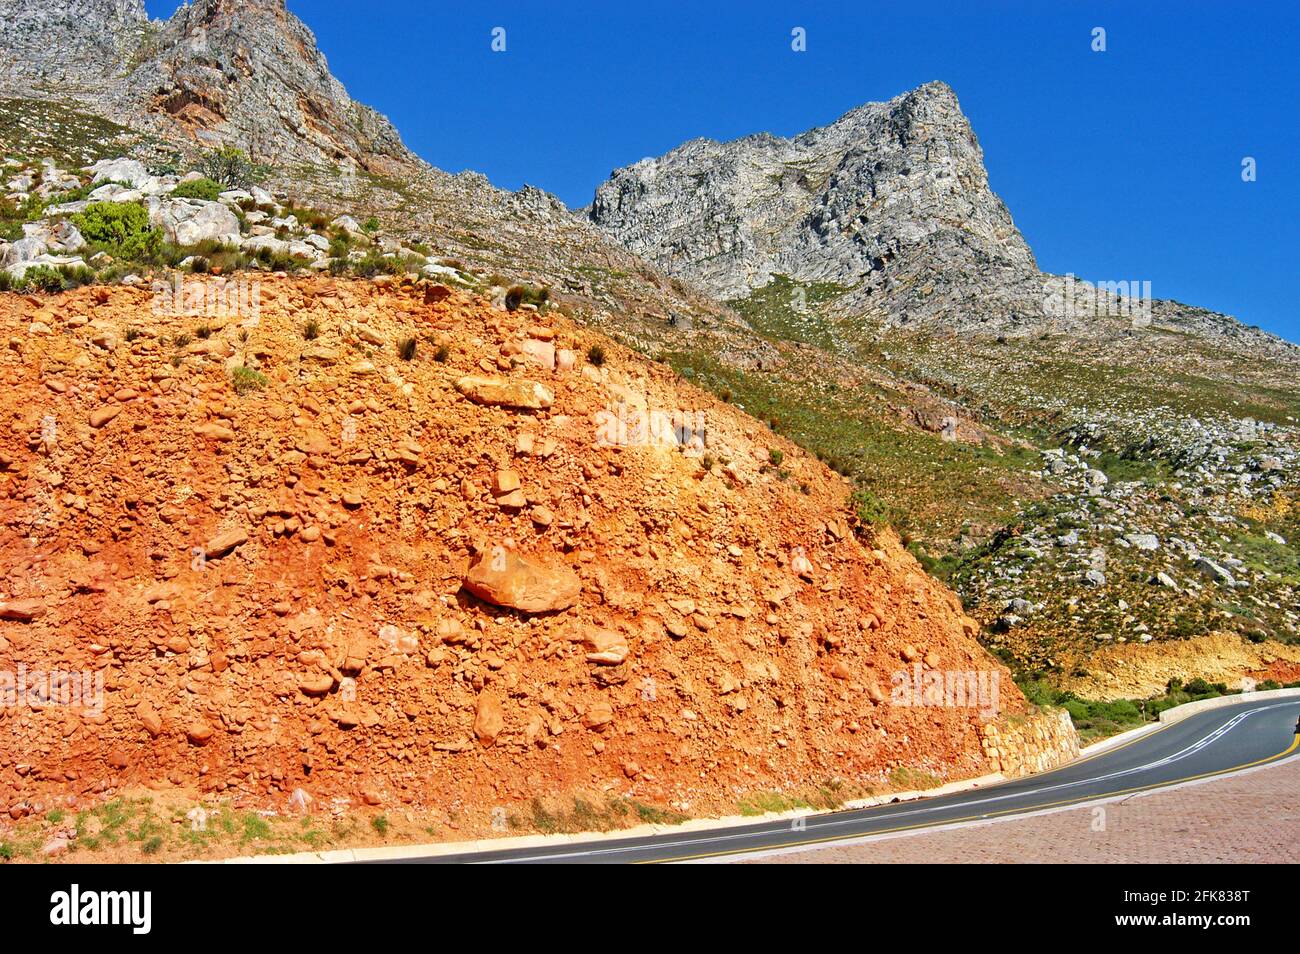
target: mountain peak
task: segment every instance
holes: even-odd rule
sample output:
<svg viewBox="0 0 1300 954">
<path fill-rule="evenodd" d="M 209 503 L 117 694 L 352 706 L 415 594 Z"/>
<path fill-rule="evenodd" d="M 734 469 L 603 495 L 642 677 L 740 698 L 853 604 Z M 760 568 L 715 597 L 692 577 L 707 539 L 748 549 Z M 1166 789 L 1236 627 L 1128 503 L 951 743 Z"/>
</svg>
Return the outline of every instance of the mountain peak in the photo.
<svg viewBox="0 0 1300 954">
<path fill-rule="evenodd" d="M 645 160 L 619 171 L 598 188 L 589 215 L 596 224 L 635 251 L 669 271 L 698 282 L 721 298 L 741 298 L 781 275 L 803 282 L 829 282 L 855 290 L 853 303 L 867 304 L 877 290 L 929 286 L 926 275 L 963 273 L 962 291 L 988 284 L 1003 290 L 1023 286 L 1037 271 L 1033 256 L 1002 201 L 990 190 L 981 149 L 951 87 L 937 80 L 884 102 L 860 105 L 832 123 L 787 139 L 762 134 L 724 143 L 696 139 L 660 158 Z M 942 295 L 925 303 L 930 311 L 959 307 L 956 299 Z M 1012 317 L 1022 306 L 1007 301 L 1001 317 Z M 909 303 L 904 295 L 892 295 L 901 308 Z"/>
<path fill-rule="evenodd" d="M 58 99 L 73 93 L 110 119 L 200 148 L 235 143 L 263 161 L 344 164 L 379 170 L 415 161 L 390 123 L 374 111 L 353 101 L 331 71 L 311 31 L 278 0 L 197 0 L 183 6 L 167 21 L 149 21 L 142 0 L 0 0 L 0 19 L 13 24 L 0 38 L 0 50 L 11 66 L 0 71 L 0 93 L 21 98 Z"/>
</svg>

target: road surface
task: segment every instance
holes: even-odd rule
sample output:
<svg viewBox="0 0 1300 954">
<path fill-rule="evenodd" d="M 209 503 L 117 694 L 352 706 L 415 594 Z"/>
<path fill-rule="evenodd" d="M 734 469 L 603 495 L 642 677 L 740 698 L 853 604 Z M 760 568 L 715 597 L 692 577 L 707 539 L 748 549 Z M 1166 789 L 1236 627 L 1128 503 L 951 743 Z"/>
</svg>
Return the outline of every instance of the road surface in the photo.
<svg viewBox="0 0 1300 954">
<path fill-rule="evenodd" d="M 1155 789 L 1275 762 L 1298 755 L 1300 739 L 1295 730 L 1300 711 L 1300 698 L 1273 698 L 1247 701 L 1199 713 L 1114 748 L 1044 773 L 957 793 L 854 810 L 806 815 L 796 825 L 791 818 L 709 830 L 670 832 L 659 835 L 577 842 L 400 859 L 401 863 L 631 863 L 723 860 L 784 848 L 830 844 L 844 840 L 1040 811 Z"/>
</svg>

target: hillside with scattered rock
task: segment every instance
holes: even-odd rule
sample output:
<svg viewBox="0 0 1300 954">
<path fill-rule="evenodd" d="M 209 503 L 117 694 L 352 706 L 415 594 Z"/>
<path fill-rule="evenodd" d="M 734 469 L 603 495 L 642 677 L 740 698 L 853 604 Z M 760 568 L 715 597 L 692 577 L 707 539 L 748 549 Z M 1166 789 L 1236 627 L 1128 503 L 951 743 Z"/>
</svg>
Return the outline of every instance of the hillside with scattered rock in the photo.
<svg viewBox="0 0 1300 954">
<path fill-rule="evenodd" d="M 67 796 L 106 798 L 134 783 L 184 786 L 243 805 L 288 812 L 291 797 L 324 805 L 451 806 L 478 813 L 572 790 L 629 796 L 693 813 L 724 809 L 749 792 L 825 785 L 880 789 L 898 768 L 944 780 L 987 770 L 978 709 L 887 704 L 896 671 L 1005 671 L 975 642 L 976 625 L 886 530 L 865 538 L 846 513 L 847 484 L 797 446 L 658 366 L 545 308 L 494 309 L 488 299 L 420 279 L 261 278 L 254 313 L 201 319 L 159 310 L 150 289 L 97 286 L 52 295 L 0 295 L 4 428 L 0 446 L 0 669 L 102 675 L 103 711 L 64 705 L 0 711 L 0 806 L 13 818 Z M 1026 709 L 1008 675 L 995 702 L 1004 714 Z M 217 291 L 226 277 L 188 279 Z M 56 702 L 67 687 L 57 677 L 47 690 Z"/>
</svg>

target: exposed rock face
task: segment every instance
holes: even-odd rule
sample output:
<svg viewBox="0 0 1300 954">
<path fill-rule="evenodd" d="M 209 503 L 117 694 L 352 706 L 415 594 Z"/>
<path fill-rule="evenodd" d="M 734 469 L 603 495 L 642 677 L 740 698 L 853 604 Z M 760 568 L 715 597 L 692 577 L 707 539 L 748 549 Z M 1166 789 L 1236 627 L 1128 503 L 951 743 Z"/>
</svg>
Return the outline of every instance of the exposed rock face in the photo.
<svg viewBox="0 0 1300 954">
<path fill-rule="evenodd" d="M 870 543 L 845 529 L 846 483 L 794 444 L 655 364 L 556 313 L 503 312 L 462 291 L 427 297 L 423 285 L 262 276 L 259 314 L 212 319 L 207 340 L 179 347 L 175 337 L 204 319 L 154 311 L 147 289 L 88 287 L 51 297 L 0 294 L 0 416 L 0 566 L 0 672 L 64 670 L 103 677 L 100 695 L 0 717 L 0 814 L 61 794 L 110 799 L 130 785 L 172 780 L 247 806 L 293 807 L 294 791 L 366 804 L 511 806 L 597 784 L 602 792 L 722 811 L 744 790 L 796 787 L 827 777 L 878 787 L 903 763 L 948 779 L 990 768 L 977 724 L 989 706 L 1022 713 L 1026 705 L 1007 672 L 979 646 L 958 601 L 886 532 Z M 531 411 L 474 403 L 454 383 L 532 336 L 582 355 L 598 343 L 607 353 L 601 367 L 507 366 L 503 378 L 544 381 L 555 402 Z M 632 394 L 654 407 L 696 408 L 707 417 L 708 450 L 730 463 L 710 469 L 682 448 L 597 442 L 598 416 Z M 964 707 L 894 704 L 885 697 L 894 670 L 922 667 L 997 676 L 998 695 Z M 445 362 L 423 349 L 407 362 L 391 344 L 415 332 L 449 343 Z M 303 356 L 302 325 L 314 319 L 335 358 Z M 259 368 L 263 386 L 237 393 L 228 356 Z M 356 363 L 354 346 L 375 338 L 389 344 Z M 527 508 L 502 507 L 497 491 L 521 494 Z M 226 277 L 190 277 L 215 290 Z M 780 450 L 785 474 L 767 465 Z"/>
<path fill-rule="evenodd" d="M 696 280 L 721 298 L 743 297 L 781 273 L 797 280 L 859 287 L 853 301 L 865 307 L 881 292 L 890 297 L 886 310 L 899 319 L 916 317 L 916 304 L 901 286 L 930 283 L 942 286 L 925 292 L 925 311 L 964 301 L 975 292 L 995 291 L 1006 304 L 1008 291 L 1023 290 L 1031 301 L 1037 294 L 1035 260 L 1002 201 L 990 190 L 979 144 L 950 87 L 936 81 L 888 101 L 860 106 L 832 124 L 787 140 L 763 133 L 724 144 L 705 139 L 691 141 L 662 157 L 646 159 L 618 171 L 596 191 L 590 218 L 633 250 L 671 272 Z"/>
<path fill-rule="evenodd" d="M 151 224 L 162 227 L 168 240 L 183 246 L 193 245 L 205 240 L 222 241 L 237 245 L 240 240 L 240 227 L 238 219 L 232 211 L 220 202 L 210 201 L 178 199 L 162 200 L 151 197 L 147 203 Z"/>
<path fill-rule="evenodd" d="M 343 163 L 378 169 L 417 162 L 389 122 L 369 108 L 354 102 L 330 72 L 310 30 L 285 8 L 283 0 L 194 0 L 166 21 L 149 21 L 142 0 L 0 0 L 0 63 L 0 89 L 10 96 L 64 98 L 73 95 L 110 119 L 172 138 L 183 137 L 205 147 L 235 141 L 261 161 Z"/>
<path fill-rule="evenodd" d="M 143 0 L 0 0 L 0 82 L 14 95 L 30 94 L 38 89 L 62 87 L 66 92 L 99 90 L 114 79 L 147 35 L 150 23 Z"/>
<path fill-rule="evenodd" d="M 1086 306 L 1072 323 L 1043 314 L 1044 276 L 1039 274 L 999 201 L 989 191 L 976 142 L 949 89 L 935 83 L 888 103 L 860 107 L 833 125 L 787 141 L 764 135 L 725 145 L 702 141 L 688 144 L 669 157 L 638 164 L 601 189 L 608 207 L 575 216 L 553 197 L 531 186 L 512 194 L 495 188 L 477 172 L 449 175 L 413 159 L 394 179 L 355 175 L 356 166 L 378 169 L 403 158 L 394 132 L 364 107 L 355 107 L 330 76 L 307 32 L 278 2 L 198 2 L 164 23 L 148 23 L 141 3 L 98 0 L 0 0 L 0 99 L 11 94 L 22 100 L 0 101 L 0 143 L 6 156 L 77 155 L 69 170 L 91 165 L 96 183 L 129 182 L 132 188 L 106 184 L 96 198 L 137 202 L 186 213 L 164 224 L 175 241 L 181 228 L 195 227 L 185 238 L 219 237 L 231 227 L 230 215 L 217 208 L 190 220 L 202 203 L 161 198 L 177 184 L 148 138 L 71 111 L 63 102 L 80 100 L 91 112 L 113 116 L 175 144 L 234 143 L 262 158 L 286 160 L 264 184 L 338 217 L 333 223 L 370 243 L 358 221 L 373 213 L 383 222 L 376 244 L 391 250 L 398 236 L 418 240 L 435 253 L 421 270 L 426 275 L 460 274 L 443 261 L 467 260 L 480 275 L 503 272 L 509 280 L 547 285 L 572 313 L 646 354 L 673 353 L 698 370 L 700 356 L 715 359 L 744 383 L 779 374 L 789 402 L 817 410 L 828 434 L 844 426 L 857 412 L 827 398 L 827 386 L 871 396 L 863 411 L 881 412 L 891 434 L 900 418 L 910 447 L 925 451 L 909 431 L 915 427 L 944 438 L 997 444 L 1003 424 L 1051 419 L 1079 452 L 1050 458 L 1043 476 L 1061 487 L 1062 505 L 1048 510 L 1042 526 L 986 508 L 991 495 L 982 477 L 954 495 L 950 470 L 925 454 L 889 456 L 865 472 L 869 483 L 897 493 L 903 509 L 924 516 L 928 547 L 972 546 L 1005 524 L 1021 528 L 1006 548 L 988 550 L 961 585 L 966 605 L 982 618 L 1005 620 L 1011 632 L 992 637 L 1001 650 L 1012 650 L 1031 667 L 1059 667 L 1066 634 L 1092 642 L 1094 633 L 1116 641 L 1176 638 L 1167 621 L 1186 619 L 1189 605 L 1210 628 L 1220 616 L 1217 595 L 1242 589 L 1268 625 L 1294 637 L 1300 622 L 1290 578 L 1246 565 L 1219 537 L 1237 518 L 1239 505 L 1265 507 L 1281 521 L 1296 488 L 1294 393 L 1300 349 L 1225 316 L 1173 302 L 1155 302 L 1149 328 L 1117 318 L 1099 322 Z M 496 437 L 492 449 L 513 447 L 522 464 L 503 460 L 504 451 L 473 475 L 458 442 L 444 441 L 446 487 L 422 496 L 418 510 L 425 517 L 456 511 L 466 500 L 479 521 L 508 525 L 525 544 L 559 537 L 580 540 L 599 534 L 628 535 L 607 512 L 597 529 L 574 525 L 575 507 L 556 492 L 537 497 L 528 471 L 546 461 L 558 462 L 574 451 L 536 427 L 569 412 L 571 395 L 553 386 L 568 379 L 589 340 L 554 343 L 522 335 L 496 349 L 476 350 L 475 361 L 452 360 L 443 387 L 476 426 L 510 420 L 529 426 Z M 148 444 L 167 421 L 140 421 L 112 386 L 100 388 L 84 377 L 85 399 L 77 404 L 69 426 L 101 443 L 131 441 L 141 461 L 162 455 L 208 462 L 228 453 L 248 468 L 247 430 L 222 413 L 192 414 L 202 395 L 198 389 L 183 398 L 191 412 L 180 431 L 168 431 L 160 445 Z M 845 292 L 826 307 L 839 323 L 824 338 L 761 327 L 750 311 L 742 319 L 628 250 L 642 250 L 670 272 L 707 281 L 719 295 L 741 294 L 781 272 L 800 280 L 844 283 Z M 328 404 L 350 388 L 348 373 L 361 382 L 392 371 L 383 360 L 363 361 L 345 374 L 351 346 L 362 344 L 388 354 L 397 328 L 365 318 L 346 344 L 333 335 L 305 344 L 297 333 L 279 336 L 303 380 L 339 389 L 328 399 L 313 391 L 307 398 Z M 69 320 L 55 310 L 34 307 L 9 329 L 11 349 L 42 339 L 58 364 L 81 359 L 64 348 L 66 335 L 90 321 L 93 333 L 85 347 L 96 360 L 120 350 L 135 319 L 104 330 L 94 309 Z M 83 241 L 74 226 L 52 218 L 46 223 L 25 223 L 21 240 L 0 244 L 0 261 L 15 279 L 37 265 L 84 264 L 75 254 Z M 295 227 L 286 241 L 268 221 L 286 214 L 267 194 L 253 187 L 251 196 L 267 210 L 250 213 L 251 232 L 239 242 L 243 251 L 299 255 L 310 268 L 323 268 L 328 238 Z M 697 547 L 682 575 L 728 568 L 721 539 L 699 537 L 699 515 L 685 507 L 693 537 L 664 538 L 672 518 L 653 512 L 654 540 L 628 541 L 646 566 L 663 568 L 666 554 Z M 83 480 L 62 473 L 5 472 L 14 460 L 23 461 L 22 442 L 0 449 L 0 482 L 14 476 L 12 506 L 29 507 L 34 499 L 73 509 L 85 502 L 61 485 Z M 161 503 L 164 525 L 125 539 L 157 538 L 187 558 L 245 505 L 217 496 L 211 499 L 222 520 L 201 522 L 202 532 L 179 537 L 175 520 L 198 515 L 180 510 L 189 486 L 180 484 L 177 500 Z M 610 592 L 573 551 L 537 554 L 544 563 L 563 562 L 580 574 L 585 588 L 576 607 L 533 620 L 545 627 L 577 618 L 607 628 Z M 1099 481 L 1094 459 L 1101 449 L 1166 458 L 1176 470 L 1171 481 L 1144 490 L 1125 480 Z M 641 642 L 621 618 L 607 636 L 586 639 L 582 656 L 606 682 L 640 663 Z M 394 421 L 386 425 L 392 444 L 351 465 L 393 468 L 409 481 L 440 449 L 431 441 L 424 455 L 408 446 L 411 432 L 427 423 L 417 417 Z M 411 510 L 386 501 L 381 487 L 349 481 L 337 501 L 347 519 L 365 520 L 379 508 L 384 532 L 413 518 Z M 48 158 L 39 171 L 24 162 L 5 173 L 12 198 L 53 195 L 86 179 L 52 167 Z M 316 523 L 320 510 L 301 502 L 293 515 L 276 510 L 268 516 L 278 542 L 288 538 L 335 547 L 339 534 Z M 1258 668 L 1253 657 L 1246 669 L 1212 669 L 1204 665 L 1223 656 L 1218 646 L 1204 658 L 1180 657 L 1166 670 L 1121 684 L 1128 695 L 1158 690 L 1172 676 L 1193 672 L 1225 678 Z M 244 344 L 227 331 L 188 345 L 183 361 L 247 361 Z M 264 543 L 260 529 L 221 557 L 209 557 L 209 571 L 236 575 Z M 510 745 L 526 712 L 524 736 L 532 745 L 535 710 L 512 692 L 502 696 L 508 727 L 503 745 Z M 1008 470 L 996 480 L 1006 499 L 1030 503 L 1050 490 Z M 146 588 L 145 603 L 170 613 L 194 591 L 169 580 Z M 673 640 L 692 640 L 716 619 L 672 611 L 663 626 Z M 11 600 L 0 604 L 0 615 L 19 635 L 46 625 L 27 613 L 34 606 Z M 441 724 L 438 751 L 451 752 L 468 743 L 468 708 L 457 701 L 455 732 Z M 23 413 L 29 450 L 40 442 L 31 391 L 14 390 L 14 414 Z M 455 579 L 443 578 L 443 596 L 461 592 L 465 540 L 456 539 L 445 562 Z M 791 554 L 788 570 L 806 584 L 821 581 L 822 557 Z M 607 726 L 608 707 L 584 694 L 574 705 L 584 725 Z M 298 304 L 324 323 L 338 311 L 331 294 L 303 294 Z M 350 705 L 330 709 L 329 718 L 341 726 L 373 728 L 366 708 Z M 161 487 L 148 488 L 159 496 L 126 499 L 120 512 L 133 523 L 164 500 Z M 179 691 L 170 683 L 158 701 L 173 737 L 188 724 L 168 701 Z M 336 157 L 341 174 L 302 178 L 297 163 Z M 1229 415 L 1260 414 L 1260 399 L 1277 432 L 1236 427 Z M 127 373 L 150 401 L 168 401 L 169 380 L 149 380 Z M 996 327 L 997 335 L 962 334 L 961 340 L 928 341 L 939 323 L 960 330 Z M 327 693 L 339 682 L 328 673 L 306 677 L 292 692 Z M 314 439 L 284 455 L 307 454 L 312 461 L 330 460 L 329 441 Z M 1116 538 L 1116 534 L 1158 532 L 1160 545 L 1154 552 Z M 835 684 L 854 686 L 854 666 L 838 657 L 828 671 Z M 76 578 L 76 602 L 105 594 L 106 582 Z M 563 477 L 575 488 L 604 483 L 599 471 L 578 475 L 570 467 Z M 1275 523 L 1268 539 L 1280 546 L 1298 537 L 1293 524 Z M 1080 529 L 1061 534 L 1054 509 L 1077 512 Z M 692 716 L 672 728 L 694 731 L 702 712 L 697 698 L 686 692 Z M 906 324 L 930 320 L 915 332 L 905 328 L 882 329 L 878 339 L 860 333 L 882 323 Z M 116 525 L 91 503 L 97 532 L 128 533 Z M 59 626 L 79 625 L 64 605 L 48 604 Z M 435 296 L 406 304 L 415 312 L 443 301 L 450 292 L 442 287 Z M 157 735 L 159 723 L 145 706 L 136 715 L 150 735 Z M 722 478 L 715 473 L 701 482 L 714 506 Z M 121 607 L 114 582 L 104 600 L 109 619 Z M 473 683 L 479 667 L 457 669 L 457 689 Z M 810 532 L 782 517 L 787 543 Z M 1005 613 L 1006 604 L 1026 595 L 1034 611 Z M 466 642 L 449 639 L 427 655 L 436 660 Z M 1110 562 L 1095 567 L 1091 554 L 1097 546 L 1110 546 Z M 508 640 L 497 633 L 484 644 L 508 657 Z M 393 561 L 411 573 L 427 572 L 427 560 Z M 134 620 L 126 638 L 136 641 L 153 620 Z M 51 215 L 81 211 L 84 200 L 50 208 Z M 1199 547 L 1221 572 L 1195 568 Z M 318 578 L 292 577 L 304 592 L 314 592 Z M 228 672 L 223 661 L 227 646 L 214 654 L 213 673 Z M 130 361 L 143 360 L 146 337 L 132 345 Z M 1251 460 L 1260 440 L 1267 442 L 1268 462 Z M 608 505 L 599 493 L 585 505 L 597 514 Z M 126 575 L 150 576 L 142 563 L 127 565 Z M 826 600 L 811 607 L 822 614 L 840 612 Z M 1129 388 L 1117 388 L 1116 368 L 1125 369 Z M 697 185 L 684 168 L 700 174 L 698 194 L 680 195 Z M 570 644 L 582 636 L 574 625 L 561 637 Z M 30 558 L 20 546 L 12 555 L 15 567 Z M 232 479 L 242 495 L 260 485 Z M 426 539 L 398 536 L 411 546 L 428 546 Z M 340 292 L 349 309 L 369 307 Z M 277 574 L 292 564 L 271 561 L 265 565 Z M 513 489 L 495 478 L 514 471 Z M 1135 596 L 1121 590 L 1129 583 L 1147 591 Z M 256 428 L 281 428 L 254 415 Z M 1086 656 L 1080 659 L 1080 669 L 1098 672 Z M 442 686 L 444 662 L 431 662 Z M 1284 682 L 1300 670 L 1270 673 Z M 821 703 L 816 690 L 806 697 L 811 708 Z M 224 745 L 220 727 L 209 752 Z M 497 328 L 475 332 L 494 342 Z M 1106 383 L 1100 392 L 1086 390 L 1093 380 Z M 746 401 L 753 413 L 764 413 L 762 403 Z M 280 395 L 287 408 L 301 397 Z M 706 209 L 707 228 L 700 225 L 700 208 Z M 1206 513 L 1205 520 L 1186 519 L 1193 512 Z M 653 767 L 653 760 L 640 754 L 640 764 Z M 931 489 L 910 500 L 917 486 Z M 731 268 L 742 278 L 728 284 Z M 71 148 L 95 138 L 96 146 Z M 873 349 L 854 350 L 865 339 Z M 212 386 L 225 394 L 223 378 Z M 1096 586 L 1083 582 L 1091 570 Z M 172 326 L 165 333 L 194 330 Z M 614 602 L 628 594 L 614 589 Z M 576 726 L 574 712 L 562 717 Z M 408 493 L 407 482 L 392 492 Z M 400 332 L 417 333 L 418 323 Z"/>
</svg>

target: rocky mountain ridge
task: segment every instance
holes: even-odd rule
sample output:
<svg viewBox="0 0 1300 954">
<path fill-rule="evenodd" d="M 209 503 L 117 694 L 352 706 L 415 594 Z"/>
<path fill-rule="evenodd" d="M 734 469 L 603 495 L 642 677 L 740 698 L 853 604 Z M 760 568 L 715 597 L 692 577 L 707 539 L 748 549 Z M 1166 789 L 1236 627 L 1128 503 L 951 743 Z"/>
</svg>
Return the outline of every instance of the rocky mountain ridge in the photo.
<svg viewBox="0 0 1300 954">
<path fill-rule="evenodd" d="M 829 283 L 851 289 L 851 307 L 881 307 L 900 320 L 915 310 L 908 288 L 930 282 L 928 311 L 940 300 L 953 309 L 974 298 L 992 295 L 1017 309 L 1018 291 L 1029 302 L 1035 297 L 1036 263 L 1005 205 L 989 188 L 980 146 L 950 87 L 935 81 L 883 103 L 861 105 L 829 125 L 786 139 L 763 133 L 726 143 L 697 138 L 659 158 L 646 159 L 616 172 L 598 188 L 588 213 L 594 223 L 667 271 L 695 280 L 722 299 L 742 298 L 780 275 L 805 283 Z"/>
<path fill-rule="evenodd" d="M 857 337 L 872 338 L 880 327 L 936 326 L 962 331 L 1020 334 L 1049 332 L 1097 337 L 1099 316 L 1133 317 L 1138 326 L 1157 322 L 1250 350 L 1258 348 L 1300 360 L 1297 346 L 1224 315 L 1151 296 L 1137 281 L 1099 288 L 1073 278 L 1042 273 L 1004 202 L 991 190 L 978 139 L 952 88 L 936 80 L 882 103 L 864 103 L 830 124 L 786 139 L 763 132 L 727 142 L 696 138 L 667 153 L 614 171 L 582 212 L 603 231 L 670 274 L 694 281 L 721 300 L 744 300 L 779 279 L 824 290 L 827 311 L 857 327 Z"/>
<path fill-rule="evenodd" d="M 111 120 L 170 139 L 207 147 L 234 141 L 260 161 L 344 163 L 378 171 L 418 164 L 390 123 L 373 110 L 354 102 L 331 72 L 308 27 L 286 10 L 283 0 L 196 0 L 183 6 L 167 21 L 150 21 L 140 0 L 1 0 L 0 19 L 7 25 L 0 39 L 6 65 L 0 72 L 0 87 L 13 96 L 66 100 L 71 96 Z"/>
</svg>

